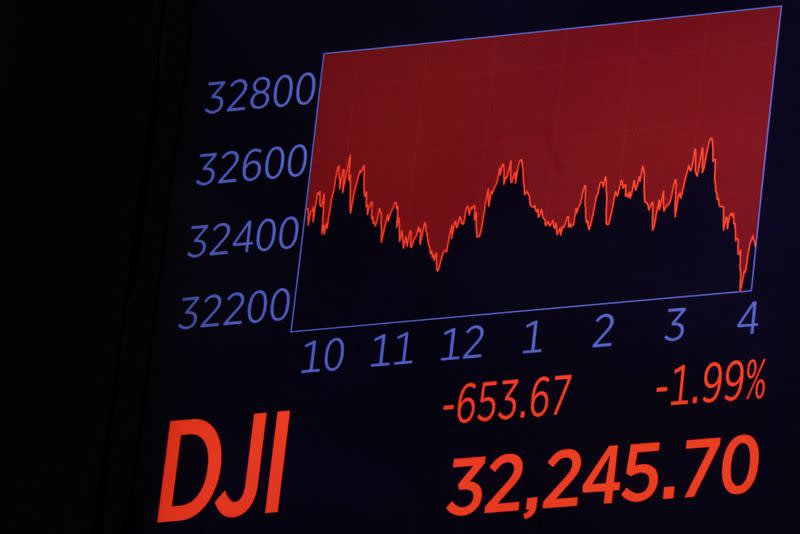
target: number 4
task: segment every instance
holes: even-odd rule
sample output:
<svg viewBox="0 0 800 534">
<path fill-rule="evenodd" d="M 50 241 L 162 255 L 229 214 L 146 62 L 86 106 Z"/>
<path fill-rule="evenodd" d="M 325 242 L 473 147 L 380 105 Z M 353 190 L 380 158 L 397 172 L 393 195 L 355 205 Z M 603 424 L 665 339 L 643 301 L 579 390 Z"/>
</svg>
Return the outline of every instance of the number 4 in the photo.
<svg viewBox="0 0 800 534">
<path fill-rule="evenodd" d="M 245 253 L 249 252 L 250 245 L 253 245 L 253 240 L 251 239 L 252 221 L 248 220 L 244 225 L 241 230 L 236 237 L 232 245 L 234 247 L 243 247 Z"/>
<path fill-rule="evenodd" d="M 621 486 L 620 482 L 615 480 L 616 476 L 617 459 L 619 446 L 615 445 L 611 445 L 606 450 L 596 464 L 583 484 L 582 489 L 583 493 L 603 493 L 603 504 L 612 504 L 614 492 L 619 491 Z M 604 467 L 606 467 L 606 475 L 604 481 L 598 481 Z"/>
<path fill-rule="evenodd" d="M 757 301 L 753 301 L 746 310 L 742 316 L 737 324 L 737 328 L 748 328 L 750 335 L 753 335 L 758 324 L 756 321 Z M 749 320 L 749 322 L 745 321 Z"/>
</svg>

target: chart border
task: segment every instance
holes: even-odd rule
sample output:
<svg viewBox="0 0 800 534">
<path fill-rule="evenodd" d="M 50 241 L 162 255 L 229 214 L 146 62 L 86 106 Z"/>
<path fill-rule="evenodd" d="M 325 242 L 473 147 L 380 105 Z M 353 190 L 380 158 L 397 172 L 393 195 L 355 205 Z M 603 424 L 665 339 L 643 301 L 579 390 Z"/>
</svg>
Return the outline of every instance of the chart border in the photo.
<svg viewBox="0 0 800 534">
<path fill-rule="evenodd" d="M 768 6 L 664 17 L 558 28 L 463 38 L 323 52 L 319 74 L 318 94 L 316 106 L 310 159 L 296 274 L 295 284 L 293 293 L 290 326 L 290 333 L 302 333 L 360 328 L 481 317 L 487 317 L 536 312 L 583 308 L 633 303 L 651 302 L 717 296 L 735 294 L 748 294 L 754 292 L 756 266 L 763 195 L 771 121 L 783 5 L 779 4 Z M 754 250 L 751 265 L 750 287 L 746 289 L 717 292 L 697 293 L 637 299 L 628 299 L 578 304 L 453 315 L 435 316 L 389 321 L 295 329 L 295 313 L 300 277 L 306 217 L 313 165 L 320 96 L 323 83 L 325 57 L 329 55 L 429 45 L 500 38 L 524 35 L 529 35 L 581 29 L 690 18 L 721 14 L 727 14 L 772 9 L 778 9 L 778 18 L 769 105 L 759 198 Z"/>
</svg>

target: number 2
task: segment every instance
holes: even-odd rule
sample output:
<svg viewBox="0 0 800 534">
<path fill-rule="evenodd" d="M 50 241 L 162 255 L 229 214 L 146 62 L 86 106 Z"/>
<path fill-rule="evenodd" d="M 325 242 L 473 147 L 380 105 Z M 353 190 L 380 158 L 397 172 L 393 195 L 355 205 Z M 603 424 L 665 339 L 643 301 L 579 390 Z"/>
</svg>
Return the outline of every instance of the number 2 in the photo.
<svg viewBox="0 0 800 534">
<path fill-rule="evenodd" d="M 496 472 L 502 464 L 510 464 L 512 467 L 512 472 L 508 479 L 491 499 L 487 503 L 485 507 L 485 513 L 515 512 L 519 510 L 521 504 L 517 501 L 511 502 L 503 502 L 502 500 L 521 478 L 523 471 L 523 464 L 521 458 L 515 454 L 503 454 L 496 459 L 490 466 L 491 470 Z"/>
<path fill-rule="evenodd" d="M 561 497 L 561 495 L 577 476 L 580 470 L 581 464 L 581 458 L 579 453 L 573 449 L 562 449 L 552 455 L 548 462 L 552 468 L 563 460 L 570 461 L 570 468 L 564 477 L 543 501 L 543 508 L 551 508 L 574 507 L 578 505 L 578 497 Z"/>
<path fill-rule="evenodd" d="M 605 313 L 598 316 L 594 322 L 599 323 L 603 320 L 607 320 L 608 324 L 606 328 L 595 341 L 592 345 L 592 348 L 603 348 L 612 346 L 612 342 L 608 341 L 604 341 L 605 338 L 611 330 L 614 325 L 614 317 L 609 313 Z"/>
<path fill-rule="evenodd" d="M 226 109 L 227 112 L 231 112 L 244 111 L 246 108 L 243 106 L 238 106 L 236 105 L 245 93 L 247 91 L 248 85 L 247 81 L 243 79 L 236 79 L 231 82 L 230 87 L 241 86 L 241 91 L 228 106 Z"/>
</svg>

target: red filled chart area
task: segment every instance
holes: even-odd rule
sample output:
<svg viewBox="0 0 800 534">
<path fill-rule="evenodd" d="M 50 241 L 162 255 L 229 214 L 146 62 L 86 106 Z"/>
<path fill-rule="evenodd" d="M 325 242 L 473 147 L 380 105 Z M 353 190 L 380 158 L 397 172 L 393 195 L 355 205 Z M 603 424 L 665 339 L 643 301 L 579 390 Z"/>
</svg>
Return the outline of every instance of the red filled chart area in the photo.
<svg viewBox="0 0 800 534">
<path fill-rule="evenodd" d="M 713 194 L 715 231 L 731 236 L 733 284 L 712 290 L 748 290 L 756 244 L 779 15 L 778 7 L 755 10 L 449 42 L 325 54 L 306 213 L 306 240 L 312 232 L 319 241 L 335 230 L 337 202 L 354 218 L 367 218 L 379 243 L 395 242 L 404 250 L 423 249 L 433 272 L 460 269 L 453 258 L 460 231 L 465 230 L 479 244 L 498 188 L 516 186 L 533 219 L 555 236 L 565 236 L 578 224 L 591 233 L 601 226 L 610 229 L 628 223 L 615 215 L 621 198 L 639 203 L 647 229 L 655 233 L 665 218 L 680 220 L 689 179 L 698 177 Z M 324 260 L 304 247 L 298 282 L 303 288 L 305 263 Z M 349 250 L 323 259 L 327 262 L 346 261 L 358 244 L 352 243 Z M 707 288 L 686 285 L 688 293 L 703 293 Z M 637 296 L 666 296 L 656 286 L 651 293 Z M 614 290 L 602 294 L 602 299 L 615 300 Z M 525 271 L 535 279 L 536 268 Z"/>
</svg>

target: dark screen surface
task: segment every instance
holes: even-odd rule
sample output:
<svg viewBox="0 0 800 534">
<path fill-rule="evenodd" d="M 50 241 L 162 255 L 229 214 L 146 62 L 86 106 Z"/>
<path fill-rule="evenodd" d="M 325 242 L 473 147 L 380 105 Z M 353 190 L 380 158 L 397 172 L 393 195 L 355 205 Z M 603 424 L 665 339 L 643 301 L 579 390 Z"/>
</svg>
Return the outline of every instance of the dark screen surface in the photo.
<svg viewBox="0 0 800 534">
<path fill-rule="evenodd" d="M 512 531 L 783 531 L 797 491 L 793 321 L 795 286 L 796 126 L 796 12 L 739 3 L 638 5 L 462 3 L 347 6 L 198 2 L 193 9 L 174 170 L 137 466 L 134 531 L 322 531 L 361 532 Z"/>
</svg>

